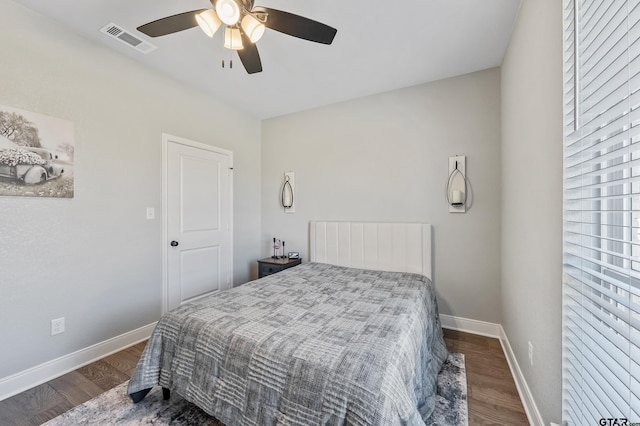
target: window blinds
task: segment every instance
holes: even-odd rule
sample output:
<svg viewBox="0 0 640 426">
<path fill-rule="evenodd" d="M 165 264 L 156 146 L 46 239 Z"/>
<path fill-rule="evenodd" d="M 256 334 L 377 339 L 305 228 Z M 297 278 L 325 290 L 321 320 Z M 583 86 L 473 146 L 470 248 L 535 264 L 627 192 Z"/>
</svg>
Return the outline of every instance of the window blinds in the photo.
<svg viewBox="0 0 640 426">
<path fill-rule="evenodd" d="M 570 425 L 598 425 L 603 419 L 626 419 L 630 422 L 640 422 L 640 0 L 563 0 L 564 31 L 564 155 L 563 288 L 563 421 Z"/>
</svg>

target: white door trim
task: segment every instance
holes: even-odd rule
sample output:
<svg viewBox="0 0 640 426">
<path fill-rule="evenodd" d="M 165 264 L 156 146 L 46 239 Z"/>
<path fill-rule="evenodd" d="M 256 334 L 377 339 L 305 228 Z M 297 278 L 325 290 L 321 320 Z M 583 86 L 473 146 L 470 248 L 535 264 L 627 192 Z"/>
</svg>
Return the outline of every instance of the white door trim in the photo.
<svg viewBox="0 0 640 426">
<path fill-rule="evenodd" d="M 229 157 L 229 167 L 233 168 L 233 152 L 225 149 L 179 137 L 164 133 L 162 133 L 162 315 L 168 311 L 168 242 L 169 237 L 168 228 L 167 206 L 168 192 L 168 147 L 169 143 L 174 143 L 205 150 L 225 155 Z M 229 195 L 229 209 L 231 210 L 229 215 L 230 227 L 232 237 L 230 243 L 230 282 L 233 287 L 233 181 L 233 173 L 229 174 L 229 184 L 230 188 Z"/>
</svg>

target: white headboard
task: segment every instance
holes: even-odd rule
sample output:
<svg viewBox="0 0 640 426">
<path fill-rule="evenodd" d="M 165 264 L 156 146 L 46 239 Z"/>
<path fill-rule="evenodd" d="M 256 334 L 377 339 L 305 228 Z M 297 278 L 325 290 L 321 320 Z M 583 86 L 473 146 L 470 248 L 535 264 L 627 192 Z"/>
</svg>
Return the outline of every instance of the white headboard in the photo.
<svg viewBox="0 0 640 426">
<path fill-rule="evenodd" d="M 350 267 L 379 270 L 419 273 L 432 279 L 432 230 L 430 224 L 418 223 L 337 222 L 326 222 L 312 221 L 310 225 L 310 261 Z"/>
</svg>

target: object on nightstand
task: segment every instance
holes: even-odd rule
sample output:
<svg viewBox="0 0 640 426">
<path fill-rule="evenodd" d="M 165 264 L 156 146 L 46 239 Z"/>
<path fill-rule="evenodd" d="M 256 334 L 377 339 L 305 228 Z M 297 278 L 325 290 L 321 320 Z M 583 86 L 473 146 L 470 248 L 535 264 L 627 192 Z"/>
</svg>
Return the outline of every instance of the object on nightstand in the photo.
<svg viewBox="0 0 640 426">
<path fill-rule="evenodd" d="M 299 252 L 289 252 L 288 254 L 288 258 L 291 259 L 299 259 Z"/>
<path fill-rule="evenodd" d="M 279 257 L 276 251 L 280 249 L 280 240 L 279 240 L 274 237 L 273 240 L 273 245 L 274 253 L 272 257 L 274 259 L 278 259 Z"/>
</svg>

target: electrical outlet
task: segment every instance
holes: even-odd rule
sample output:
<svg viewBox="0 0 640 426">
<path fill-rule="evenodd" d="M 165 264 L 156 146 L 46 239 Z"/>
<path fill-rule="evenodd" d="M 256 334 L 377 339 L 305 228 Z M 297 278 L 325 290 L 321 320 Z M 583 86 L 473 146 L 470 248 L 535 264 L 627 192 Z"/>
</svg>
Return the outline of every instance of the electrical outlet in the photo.
<svg viewBox="0 0 640 426">
<path fill-rule="evenodd" d="M 532 367 L 533 365 L 533 346 L 531 342 L 528 342 L 528 352 L 529 360 Z"/>
<path fill-rule="evenodd" d="M 63 317 L 61 318 L 51 320 L 51 336 L 63 333 L 65 330 L 65 318 Z"/>
</svg>

